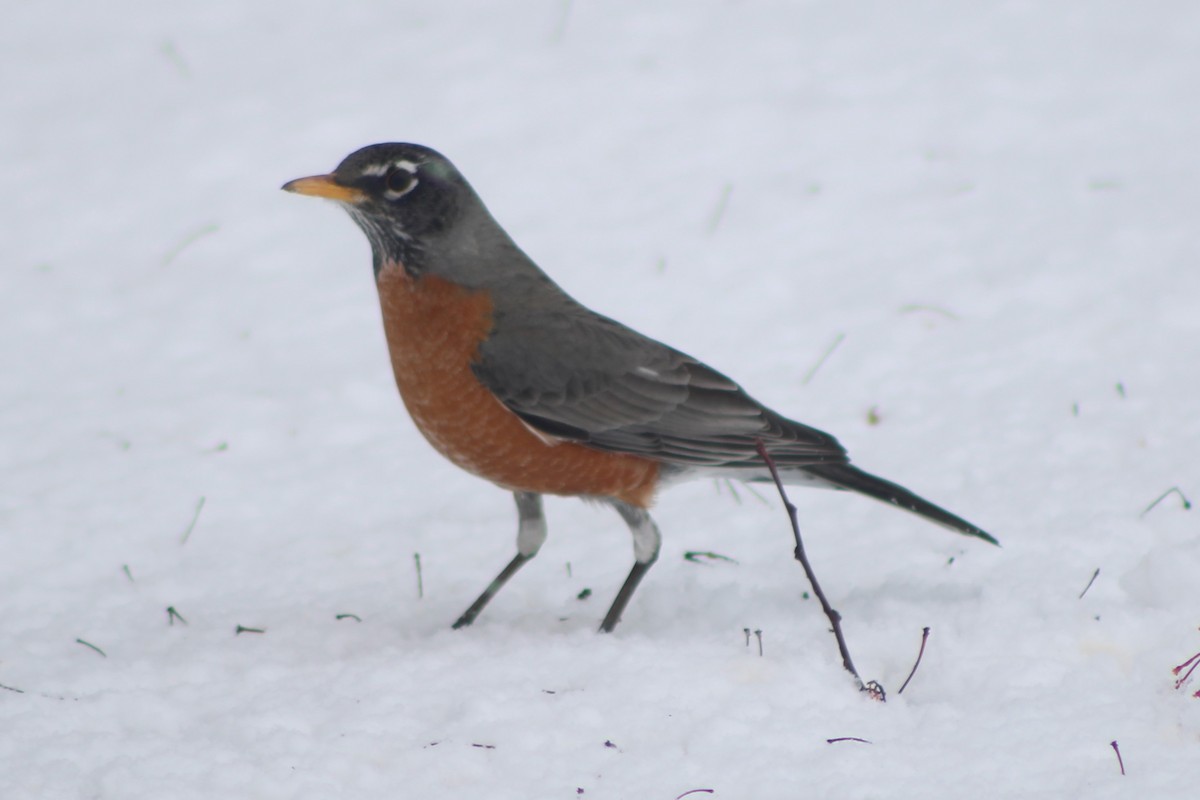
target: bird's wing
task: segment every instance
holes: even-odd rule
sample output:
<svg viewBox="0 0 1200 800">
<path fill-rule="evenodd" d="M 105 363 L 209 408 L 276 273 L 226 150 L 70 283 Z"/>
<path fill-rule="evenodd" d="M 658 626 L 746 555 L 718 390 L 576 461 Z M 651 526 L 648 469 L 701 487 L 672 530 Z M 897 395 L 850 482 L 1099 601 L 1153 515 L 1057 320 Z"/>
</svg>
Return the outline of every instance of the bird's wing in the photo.
<svg viewBox="0 0 1200 800">
<path fill-rule="evenodd" d="M 782 417 L 751 398 L 734 381 L 690 357 L 607 318 L 572 304 L 565 308 L 539 309 L 504 317 L 480 349 L 480 358 L 473 368 L 478 379 L 530 427 L 552 437 L 575 441 L 600 450 L 640 455 L 678 466 L 762 467 L 755 442 L 761 440 L 781 467 L 846 462 L 845 451 L 832 436 Z"/>
</svg>

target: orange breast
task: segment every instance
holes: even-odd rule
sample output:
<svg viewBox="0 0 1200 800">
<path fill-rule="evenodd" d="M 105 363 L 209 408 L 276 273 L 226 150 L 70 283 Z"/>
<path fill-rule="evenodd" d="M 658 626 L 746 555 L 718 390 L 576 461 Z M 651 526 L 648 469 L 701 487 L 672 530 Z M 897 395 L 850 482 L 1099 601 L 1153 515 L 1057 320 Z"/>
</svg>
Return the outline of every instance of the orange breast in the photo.
<svg viewBox="0 0 1200 800">
<path fill-rule="evenodd" d="M 409 413 L 423 435 L 444 456 L 462 468 L 507 489 L 561 495 L 610 496 L 642 508 L 650 505 L 659 473 L 657 462 L 635 456 L 609 453 L 568 442 L 549 443 L 532 432 L 475 378 L 470 366 L 479 358 L 479 346 L 491 332 L 492 303 L 485 293 L 469 291 L 437 277 L 411 278 L 401 267 L 387 264 L 377 277 L 387 343 L 398 388 Z"/>
</svg>

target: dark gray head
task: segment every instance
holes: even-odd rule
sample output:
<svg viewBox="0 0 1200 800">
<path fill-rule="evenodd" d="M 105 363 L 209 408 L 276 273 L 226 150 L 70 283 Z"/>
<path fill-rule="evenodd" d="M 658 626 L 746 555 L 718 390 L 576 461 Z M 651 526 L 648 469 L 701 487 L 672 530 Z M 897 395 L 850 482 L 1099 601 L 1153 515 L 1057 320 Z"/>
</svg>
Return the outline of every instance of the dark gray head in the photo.
<svg viewBox="0 0 1200 800">
<path fill-rule="evenodd" d="M 345 207 L 370 240 L 376 274 L 387 264 L 400 264 L 412 275 L 435 274 L 469 286 L 499 277 L 488 273 L 513 265 L 512 250 L 527 261 L 492 217 L 465 179 L 448 159 L 432 149 L 417 144 L 387 143 L 367 146 L 347 156 L 331 174 L 298 179 L 283 185 L 284 190 L 336 200 Z"/>
</svg>

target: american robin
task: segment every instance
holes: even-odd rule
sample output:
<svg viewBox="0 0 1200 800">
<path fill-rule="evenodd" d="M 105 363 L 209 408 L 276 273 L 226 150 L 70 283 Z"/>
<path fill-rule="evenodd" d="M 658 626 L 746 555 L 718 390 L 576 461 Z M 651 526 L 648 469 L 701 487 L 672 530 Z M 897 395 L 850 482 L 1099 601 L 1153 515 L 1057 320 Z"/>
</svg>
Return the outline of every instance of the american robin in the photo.
<svg viewBox="0 0 1200 800">
<path fill-rule="evenodd" d="M 987 532 L 898 485 L 855 468 L 835 437 L 784 417 L 754 400 L 734 381 L 697 360 L 584 307 L 558 287 L 509 237 L 451 161 L 426 146 L 393 143 L 371 145 L 348 155 L 332 173 L 293 180 L 282 189 L 338 201 L 368 237 L 390 358 L 401 397 L 419 430 L 439 453 L 460 467 L 514 493 L 518 512 L 517 553 L 453 626 L 468 626 L 514 573 L 537 554 L 547 535 L 541 495 L 577 496 L 611 504 L 632 531 L 635 563 L 601 624 L 601 632 L 613 630 L 642 578 L 659 555 L 661 536 L 648 510 L 658 490 L 684 478 L 720 475 L 750 481 L 769 480 L 769 472 L 757 448 L 764 445 L 785 481 L 857 492 L 897 506 L 963 534 L 997 543 Z"/>
</svg>

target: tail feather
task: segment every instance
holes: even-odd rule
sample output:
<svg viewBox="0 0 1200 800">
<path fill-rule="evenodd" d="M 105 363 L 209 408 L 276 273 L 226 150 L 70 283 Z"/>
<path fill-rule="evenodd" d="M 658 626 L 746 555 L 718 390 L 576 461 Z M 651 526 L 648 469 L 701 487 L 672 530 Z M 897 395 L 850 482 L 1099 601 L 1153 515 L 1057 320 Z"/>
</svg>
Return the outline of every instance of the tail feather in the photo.
<svg viewBox="0 0 1200 800">
<path fill-rule="evenodd" d="M 963 534 L 976 537 L 997 545 L 998 541 L 992 536 L 978 527 L 928 501 L 899 485 L 860 470 L 848 464 L 824 464 L 803 467 L 804 471 L 841 489 L 851 490 L 899 507 Z"/>
</svg>

